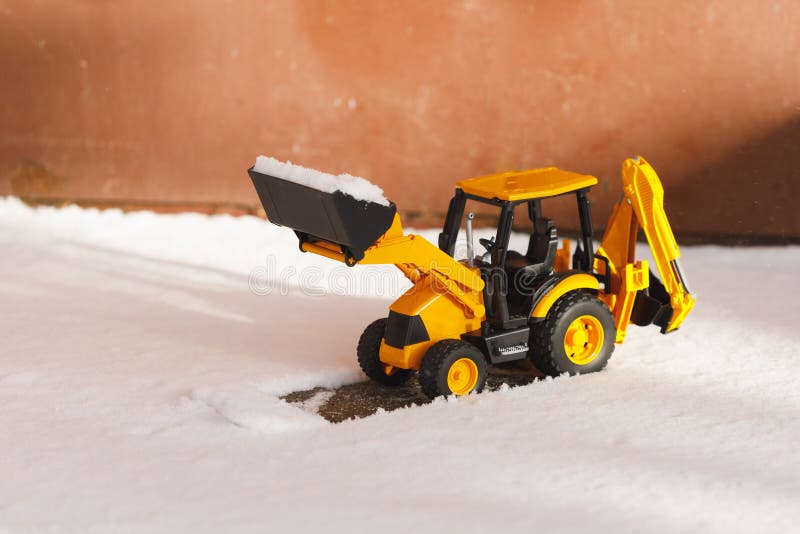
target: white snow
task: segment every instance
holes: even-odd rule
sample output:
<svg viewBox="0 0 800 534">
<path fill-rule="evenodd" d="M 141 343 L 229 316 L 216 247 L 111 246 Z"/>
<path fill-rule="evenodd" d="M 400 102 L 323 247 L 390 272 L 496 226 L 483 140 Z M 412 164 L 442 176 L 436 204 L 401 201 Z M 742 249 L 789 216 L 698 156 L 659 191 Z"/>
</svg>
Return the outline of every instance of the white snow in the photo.
<svg viewBox="0 0 800 534">
<path fill-rule="evenodd" d="M 360 381 L 353 348 L 364 325 L 385 313 L 391 297 L 407 287 L 393 269 L 350 268 L 298 251 L 293 233 L 252 217 L 180 215 L 26 207 L 14 199 L 0 199 L 0 532 L 440 532 L 457 528 L 464 532 L 792 532 L 800 521 L 800 376 L 796 333 L 800 312 L 793 290 L 800 259 L 800 248 L 754 248 L 684 247 L 683 265 L 700 300 L 680 332 L 662 337 L 655 328 L 633 328 L 604 373 L 554 380 L 396 411 L 333 425 L 312 414 L 322 397 L 297 408 L 277 398 L 288 391 Z"/>
<path fill-rule="evenodd" d="M 274 158 L 261 155 L 255 160 L 254 170 L 260 173 L 279 178 L 310 187 L 325 192 L 332 193 L 336 191 L 340 191 L 357 199 L 378 203 L 385 206 L 389 206 L 389 202 L 385 197 L 382 189 L 364 178 L 347 174 L 334 175 L 308 168 L 288 162 L 282 162 Z"/>
</svg>

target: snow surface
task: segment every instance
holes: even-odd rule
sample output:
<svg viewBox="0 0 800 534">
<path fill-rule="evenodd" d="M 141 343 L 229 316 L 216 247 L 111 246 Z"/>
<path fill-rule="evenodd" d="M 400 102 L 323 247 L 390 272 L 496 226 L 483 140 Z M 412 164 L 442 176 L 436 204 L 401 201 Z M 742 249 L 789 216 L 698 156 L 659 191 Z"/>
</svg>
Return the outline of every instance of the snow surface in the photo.
<svg viewBox="0 0 800 534">
<path fill-rule="evenodd" d="M 282 162 L 274 158 L 261 155 L 257 157 L 253 169 L 257 172 L 303 185 L 325 192 L 332 193 L 336 191 L 340 191 L 357 199 L 374 202 L 389 207 L 389 202 L 385 197 L 382 189 L 364 178 L 347 174 L 333 175 L 287 162 Z"/>
<path fill-rule="evenodd" d="M 364 325 L 385 313 L 390 296 L 407 287 L 393 268 L 347 267 L 298 251 L 293 233 L 252 217 L 177 215 L 27 207 L 13 199 L 0 199 L 0 306 L 3 334 L 0 348 L 0 532 L 441 532 L 457 528 L 463 532 L 792 532 L 800 522 L 800 376 L 796 333 L 800 313 L 794 291 L 800 248 L 685 248 L 683 263 L 700 301 L 680 332 L 664 337 L 654 328 L 633 328 L 604 373 L 536 382 L 531 385 L 396 411 L 334 425 L 277 397 L 289 391 L 361 380 L 353 348 Z"/>
</svg>

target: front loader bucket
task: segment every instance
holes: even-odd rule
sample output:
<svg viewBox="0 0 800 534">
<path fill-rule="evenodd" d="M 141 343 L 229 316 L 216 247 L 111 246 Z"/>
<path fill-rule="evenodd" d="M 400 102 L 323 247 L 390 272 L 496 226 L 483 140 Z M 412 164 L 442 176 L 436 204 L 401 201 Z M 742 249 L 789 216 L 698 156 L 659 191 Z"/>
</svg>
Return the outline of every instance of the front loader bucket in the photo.
<svg viewBox="0 0 800 534">
<path fill-rule="evenodd" d="M 328 193 L 286 180 L 257 172 L 250 168 L 248 172 L 270 222 L 290 228 L 298 235 L 301 245 L 305 242 L 326 241 L 340 246 L 345 256 L 358 261 L 364 257 L 364 250 L 368 248 L 391 227 L 397 207 L 392 203 L 387 206 L 368 201 L 358 200 L 339 191 Z"/>
</svg>

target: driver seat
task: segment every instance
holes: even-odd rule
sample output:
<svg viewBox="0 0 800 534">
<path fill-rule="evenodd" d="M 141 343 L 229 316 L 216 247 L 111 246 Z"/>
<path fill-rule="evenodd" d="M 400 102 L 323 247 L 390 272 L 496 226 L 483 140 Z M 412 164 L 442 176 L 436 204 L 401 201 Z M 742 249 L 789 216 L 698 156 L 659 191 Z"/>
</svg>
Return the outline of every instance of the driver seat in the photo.
<svg viewBox="0 0 800 534">
<path fill-rule="evenodd" d="M 506 262 L 506 269 L 513 275 L 523 277 L 527 280 L 531 281 L 542 276 L 550 274 L 553 270 L 558 244 L 557 232 L 552 220 L 538 216 L 534 221 L 534 227 L 529 240 L 528 249 L 525 256 L 513 251 L 508 251 Z"/>
</svg>

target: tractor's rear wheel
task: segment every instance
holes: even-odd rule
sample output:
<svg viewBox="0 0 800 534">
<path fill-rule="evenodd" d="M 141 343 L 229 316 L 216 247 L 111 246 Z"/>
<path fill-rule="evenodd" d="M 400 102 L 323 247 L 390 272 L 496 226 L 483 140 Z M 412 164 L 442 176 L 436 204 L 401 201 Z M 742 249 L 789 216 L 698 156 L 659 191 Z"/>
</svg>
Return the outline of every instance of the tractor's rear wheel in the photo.
<svg viewBox="0 0 800 534">
<path fill-rule="evenodd" d="M 614 318 L 608 307 L 593 294 L 588 292 L 578 291 L 566 295 L 555 303 L 544 321 L 534 326 L 532 330 L 530 346 L 530 359 L 539 370 L 550 376 L 557 376 L 567 372 L 569 375 L 590 373 L 602 370 L 607 364 L 614 350 L 616 334 Z"/>
<path fill-rule="evenodd" d="M 406 382 L 411 375 L 412 371 L 391 366 L 382 362 L 379 357 L 380 346 L 385 334 L 387 320 L 382 318 L 375 321 L 366 327 L 359 340 L 357 348 L 357 356 L 359 364 L 364 373 L 372 380 L 380 384 L 388 386 L 397 386 Z"/>
<path fill-rule="evenodd" d="M 432 399 L 439 396 L 464 395 L 474 391 L 479 393 L 485 385 L 487 377 L 487 363 L 482 353 L 474 345 L 458 340 L 442 340 L 429 348 L 422 360 L 418 376 L 421 387 L 426 396 Z"/>
</svg>

